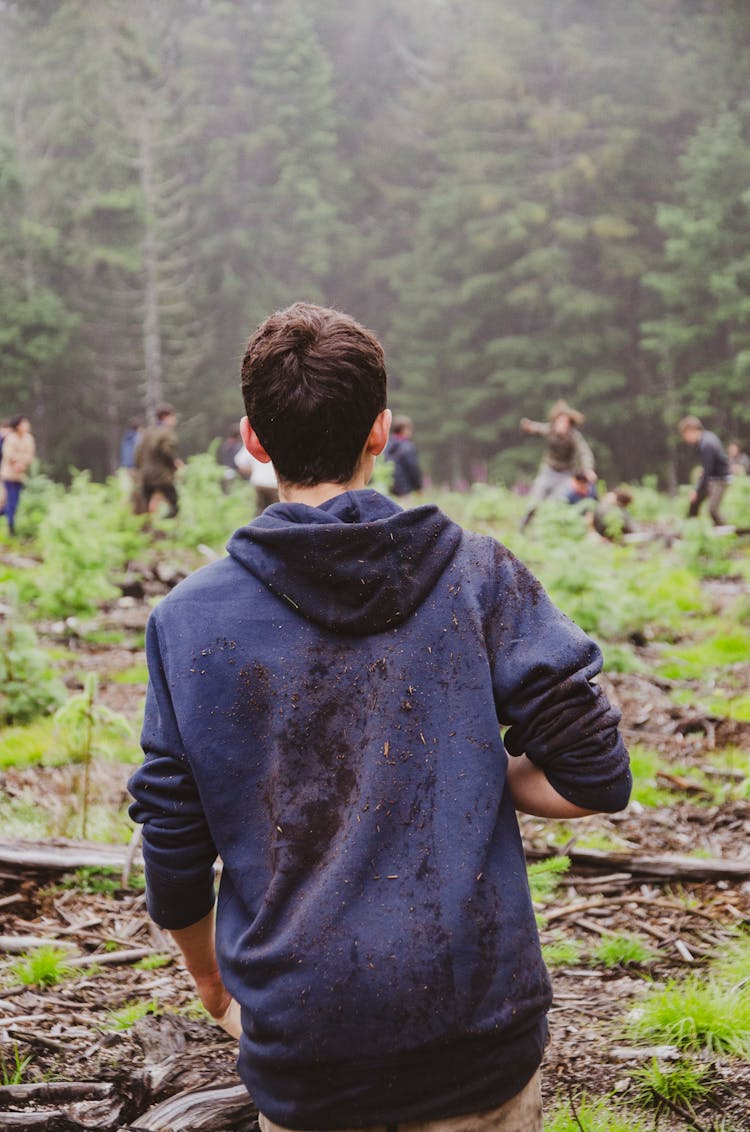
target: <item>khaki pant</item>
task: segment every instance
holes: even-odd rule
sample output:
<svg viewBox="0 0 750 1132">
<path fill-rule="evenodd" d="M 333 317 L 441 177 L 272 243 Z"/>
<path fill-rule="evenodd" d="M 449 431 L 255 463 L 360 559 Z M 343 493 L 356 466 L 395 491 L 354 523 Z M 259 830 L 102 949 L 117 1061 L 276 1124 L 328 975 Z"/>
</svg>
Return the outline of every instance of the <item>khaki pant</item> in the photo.
<svg viewBox="0 0 750 1132">
<path fill-rule="evenodd" d="M 417 1121 L 375 1126 L 366 1132 L 543 1132 L 541 1093 L 541 1075 L 539 1070 L 519 1094 L 497 1108 L 483 1112 L 431 1121 Z M 261 1132 L 289 1132 L 260 1114 L 259 1121 Z M 345 1132 L 357 1132 L 352 1128 Z"/>
<path fill-rule="evenodd" d="M 723 519 L 719 510 L 728 483 L 726 479 L 710 478 L 707 483 L 697 490 L 695 500 L 689 505 L 688 517 L 696 517 L 703 502 L 708 498 L 710 515 L 714 525 L 723 525 Z"/>
</svg>

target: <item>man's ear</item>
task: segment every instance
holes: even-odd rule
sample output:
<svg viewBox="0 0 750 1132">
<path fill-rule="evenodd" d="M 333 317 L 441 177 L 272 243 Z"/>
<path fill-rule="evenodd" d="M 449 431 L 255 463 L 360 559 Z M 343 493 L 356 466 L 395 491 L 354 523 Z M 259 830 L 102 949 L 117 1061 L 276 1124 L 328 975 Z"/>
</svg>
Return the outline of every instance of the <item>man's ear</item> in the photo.
<svg viewBox="0 0 750 1132">
<path fill-rule="evenodd" d="M 365 452 L 370 455 L 377 456 L 383 451 L 387 443 L 392 421 L 392 414 L 390 409 L 384 409 L 375 419 L 371 428 L 365 447 Z"/>
<path fill-rule="evenodd" d="M 240 422 L 240 429 L 243 442 L 245 447 L 250 454 L 262 463 L 271 463 L 271 457 L 266 451 L 252 427 L 247 416 L 244 416 Z"/>
</svg>

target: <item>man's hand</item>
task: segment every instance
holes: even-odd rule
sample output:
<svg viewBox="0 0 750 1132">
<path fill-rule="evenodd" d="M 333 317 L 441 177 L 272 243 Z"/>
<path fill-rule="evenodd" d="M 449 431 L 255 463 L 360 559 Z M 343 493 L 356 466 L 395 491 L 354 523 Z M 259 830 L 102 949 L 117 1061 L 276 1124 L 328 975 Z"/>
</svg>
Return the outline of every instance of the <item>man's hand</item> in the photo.
<svg viewBox="0 0 750 1132">
<path fill-rule="evenodd" d="M 223 984 L 219 971 L 217 969 L 212 973 L 201 975 L 193 975 L 194 980 L 199 996 L 204 1007 L 213 1018 L 220 1020 L 227 1011 L 232 1001 L 231 997 Z"/>
<path fill-rule="evenodd" d="M 201 1002 L 212 1017 L 220 1021 L 227 1013 L 233 1001 L 221 978 L 216 958 L 214 937 L 215 927 L 215 908 L 210 913 L 198 922 L 185 928 L 169 931 L 182 953 L 187 968 L 194 980 Z"/>
</svg>

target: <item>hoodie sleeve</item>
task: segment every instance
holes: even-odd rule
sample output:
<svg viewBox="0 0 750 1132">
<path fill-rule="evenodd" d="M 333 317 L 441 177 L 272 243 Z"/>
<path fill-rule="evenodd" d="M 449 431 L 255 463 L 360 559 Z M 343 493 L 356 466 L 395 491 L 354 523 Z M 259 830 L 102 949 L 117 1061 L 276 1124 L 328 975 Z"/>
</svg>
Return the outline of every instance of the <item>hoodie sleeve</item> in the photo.
<svg viewBox="0 0 750 1132">
<path fill-rule="evenodd" d="M 632 785 L 628 755 L 617 728 L 621 716 L 594 680 L 602 668 L 602 653 L 596 644 L 552 604 L 538 580 L 504 548 L 496 547 L 496 564 L 500 567 L 491 656 L 494 691 L 500 725 L 509 725 L 503 740 L 510 756 L 524 754 L 543 771 L 558 793 L 575 805 L 596 811 L 614 812 L 626 807 Z"/>
<path fill-rule="evenodd" d="M 141 742 L 145 756 L 143 764 L 130 778 L 129 789 L 134 800 L 129 810 L 132 821 L 143 824 L 143 850 L 149 915 L 160 927 L 174 930 L 189 926 L 203 918 L 214 905 L 213 866 L 217 853 L 206 823 L 198 791 L 185 754 L 166 677 L 156 616 L 152 614 L 147 627 L 146 642 L 149 682 Z"/>
</svg>

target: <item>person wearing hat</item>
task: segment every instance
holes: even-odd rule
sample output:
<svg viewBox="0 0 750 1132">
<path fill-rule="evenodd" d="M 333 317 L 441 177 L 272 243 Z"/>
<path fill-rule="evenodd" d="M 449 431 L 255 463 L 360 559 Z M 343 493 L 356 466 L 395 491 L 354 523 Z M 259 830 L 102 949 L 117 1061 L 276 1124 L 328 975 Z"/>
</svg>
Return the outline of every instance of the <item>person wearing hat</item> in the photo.
<svg viewBox="0 0 750 1132">
<path fill-rule="evenodd" d="M 521 522 L 522 531 L 530 523 L 540 501 L 550 498 L 565 499 L 569 486 L 570 478 L 578 472 L 583 473 L 591 484 L 597 480 L 592 452 L 580 430 L 584 422 L 584 416 L 562 400 L 557 400 L 550 410 L 548 422 L 539 422 L 524 418 L 520 421 L 522 430 L 529 435 L 543 436 L 546 441 L 546 451 L 531 492 L 531 505 L 527 510 Z"/>
<path fill-rule="evenodd" d="M 135 450 L 135 466 L 137 470 L 144 502 L 149 514 L 156 511 L 162 498 L 168 505 L 167 517 L 175 517 L 178 511 L 178 499 L 175 481 L 177 471 L 182 465 L 182 461 L 178 458 L 175 432 L 176 414 L 172 405 L 164 403 L 158 406 L 155 413 L 156 422 L 145 430 Z"/>
</svg>

